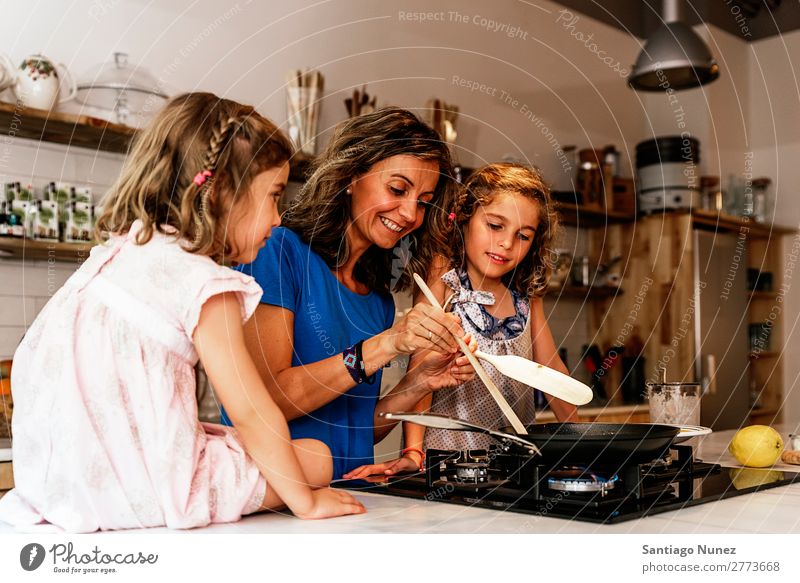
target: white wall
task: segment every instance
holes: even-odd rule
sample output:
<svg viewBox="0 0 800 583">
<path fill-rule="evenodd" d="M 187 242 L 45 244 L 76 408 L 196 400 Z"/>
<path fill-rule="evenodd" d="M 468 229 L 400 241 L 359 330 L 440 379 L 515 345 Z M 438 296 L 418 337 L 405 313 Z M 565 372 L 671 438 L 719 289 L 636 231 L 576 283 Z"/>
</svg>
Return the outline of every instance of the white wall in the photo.
<svg viewBox="0 0 800 583">
<path fill-rule="evenodd" d="M 774 222 L 800 229 L 800 96 L 798 64 L 800 53 L 800 30 L 788 34 L 753 43 L 749 63 L 749 74 L 751 97 L 750 108 L 748 112 L 754 174 L 772 177 L 775 196 Z M 785 277 L 785 283 L 789 285 L 783 312 L 784 336 L 784 351 L 783 366 L 786 401 L 785 419 L 795 427 L 800 425 L 800 361 L 797 357 L 800 353 L 800 273 L 795 265 L 791 278 Z M 784 270 L 797 260 L 799 239 L 795 237 L 784 237 Z"/>
<path fill-rule="evenodd" d="M 81 186 L 90 186 L 95 197 L 102 196 L 118 173 L 123 157 L 119 155 L 74 148 L 68 148 L 52 144 L 20 139 L 6 140 L 0 138 L 0 185 L 13 181 L 40 187 L 52 181 L 69 183 Z M 18 343 L 38 312 L 75 269 L 76 265 L 61 262 L 7 260 L 0 257 L 0 358 L 11 357 Z"/>
</svg>

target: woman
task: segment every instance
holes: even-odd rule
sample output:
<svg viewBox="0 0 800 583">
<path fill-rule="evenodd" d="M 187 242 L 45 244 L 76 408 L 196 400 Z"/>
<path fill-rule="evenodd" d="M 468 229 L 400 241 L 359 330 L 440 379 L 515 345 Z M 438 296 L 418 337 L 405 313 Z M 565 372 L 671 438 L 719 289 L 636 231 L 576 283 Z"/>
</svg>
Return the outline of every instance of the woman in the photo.
<svg viewBox="0 0 800 583">
<path fill-rule="evenodd" d="M 457 316 L 442 313 L 427 304 L 419 304 L 394 322 L 394 306 L 389 289 L 408 289 L 413 271 L 422 273 L 436 255 L 445 255 L 447 216 L 451 203 L 452 166 L 448 150 L 437 134 L 407 110 L 388 108 L 342 122 L 300 193 L 283 218 L 284 228 L 276 228 L 255 262 L 240 269 L 254 276 L 265 291 L 259 307 L 245 329 L 248 347 L 270 392 L 289 421 L 293 439 L 315 438 L 327 443 L 334 457 L 334 478 L 373 460 L 373 447 L 395 424 L 379 416 L 381 412 L 410 410 L 422 397 L 437 389 L 457 385 L 474 377 L 474 371 L 458 348 L 453 335 L 466 338 Z M 399 384 L 379 401 L 381 368 L 398 355 L 409 355 L 420 349 L 431 351 L 408 371 Z"/>
</svg>

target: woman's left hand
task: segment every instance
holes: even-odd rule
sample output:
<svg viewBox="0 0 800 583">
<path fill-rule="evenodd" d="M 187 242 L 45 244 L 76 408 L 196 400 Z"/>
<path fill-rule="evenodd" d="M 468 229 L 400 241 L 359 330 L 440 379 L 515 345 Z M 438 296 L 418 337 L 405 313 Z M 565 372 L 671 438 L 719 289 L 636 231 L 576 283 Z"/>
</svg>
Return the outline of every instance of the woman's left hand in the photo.
<svg viewBox="0 0 800 583">
<path fill-rule="evenodd" d="M 413 371 L 417 378 L 417 382 L 424 384 L 431 391 L 453 387 L 473 379 L 476 373 L 468 358 L 461 352 L 453 354 L 443 354 L 431 351 L 419 351 L 413 355 L 415 361 Z M 473 354 L 478 348 L 477 341 L 468 335 L 464 340 Z"/>
</svg>

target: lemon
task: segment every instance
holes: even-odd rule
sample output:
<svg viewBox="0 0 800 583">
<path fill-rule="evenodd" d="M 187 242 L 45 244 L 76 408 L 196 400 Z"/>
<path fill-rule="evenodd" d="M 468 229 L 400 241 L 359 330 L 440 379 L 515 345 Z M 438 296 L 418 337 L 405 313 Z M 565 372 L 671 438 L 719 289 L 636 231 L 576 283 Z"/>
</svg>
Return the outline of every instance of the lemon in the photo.
<svg viewBox="0 0 800 583">
<path fill-rule="evenodd" d="M 728 448 L 729 452 L 744 466 L 753 467 L 766 467 L 775 463 L 781 454 L 783 447 L 783 441 L 779 433 L 769 426 L 759 425 L 752 425 L 739 430 L 734 436 Z"/>
</svg>

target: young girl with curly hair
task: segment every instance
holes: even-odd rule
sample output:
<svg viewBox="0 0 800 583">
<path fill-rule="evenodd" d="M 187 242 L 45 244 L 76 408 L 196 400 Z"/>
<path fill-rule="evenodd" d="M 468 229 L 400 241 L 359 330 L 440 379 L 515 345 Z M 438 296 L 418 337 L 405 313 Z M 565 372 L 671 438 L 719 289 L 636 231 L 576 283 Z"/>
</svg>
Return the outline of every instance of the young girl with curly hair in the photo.
<svg viewBox="0 0 800 583">
<path fill-rule="evenodd" d="M 451 213 L 450 248 L 452 252 L 449 260 L 441 260 L 430 270 L 427 283 L 441 304 L 448 304 L 459 317 L 465 332 L 476 338 L 479 350 L 493 354 L 513 354 L 530 359 L 569 374 L 560 358 L 544 314 L 542 300 L 552 268 L 548 257 L 558 225 L 558 218 L 548 189 L 537 170 L 517 164 L 491 164 L 475 171 L 461 188 Z M 489 449 L 491 437 L 477 433 L 432 429 L 404 423 L 405 448 L 401 458 L 386 463 L 362 466 L 346 477 L 357 478 L 376 473 L 390 474 L 423 468 L 425 449 Z M 480 379 L 473 378 L 448 391 L 435 392 L 420 401 L 414 410 L 454 417 L 494 429 L 501 429 L 510 425 Z M 488 373 L 524 424 L 533 423 L 535 416 L 533 388 L 498 373 L 490 364 L 482 362 Z M 560 421 L 576 420 L 576 407 L 548 395 L 550 406 Z M 417 352 L 412 359 L 421 358 L 425 355 Z M 426 302 L 419 293 L 415 301 Z"/>
</svg>

